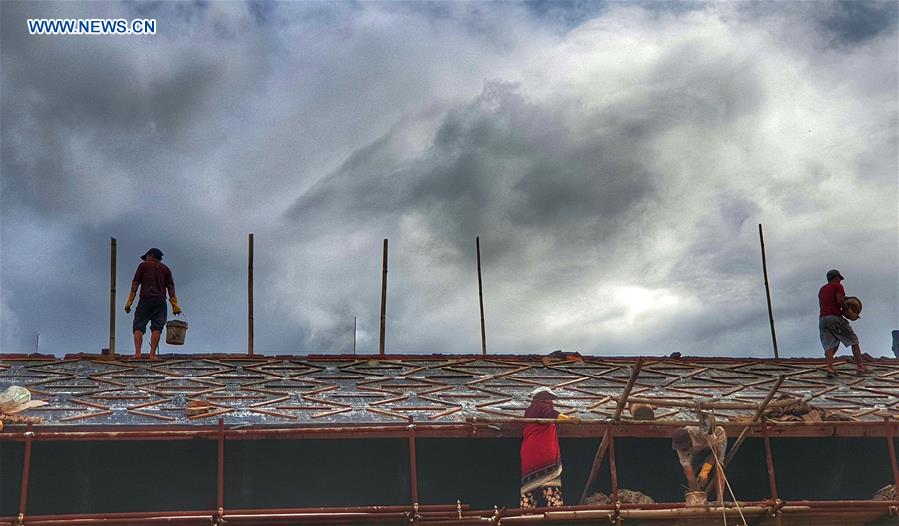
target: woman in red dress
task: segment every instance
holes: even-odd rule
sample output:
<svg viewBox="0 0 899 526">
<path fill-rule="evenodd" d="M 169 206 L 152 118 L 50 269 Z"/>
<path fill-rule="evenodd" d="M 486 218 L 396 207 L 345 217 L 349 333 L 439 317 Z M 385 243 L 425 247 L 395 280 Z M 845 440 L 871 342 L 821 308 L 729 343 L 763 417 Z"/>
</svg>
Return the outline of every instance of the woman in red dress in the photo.
<svg viewBox="0 0 899 526">
<path fill-rule="evenodd" d="M 562 467 L 556 423 L 529 423 L 524 426 L 521 450 L 521 508 L 534 508 L 538 502 L 535 493 L 538 489 L 546 507 L 556 507 L 563 506 L 561 487 Z M 532 402 L 525 412 L 525 418 L 552 419 L 558 421 L 573 419 L 562 414 L 553 407 L 553 400 L 558 397 L 549 387 L 541 387 L 532 392 Z"/>
</svg>

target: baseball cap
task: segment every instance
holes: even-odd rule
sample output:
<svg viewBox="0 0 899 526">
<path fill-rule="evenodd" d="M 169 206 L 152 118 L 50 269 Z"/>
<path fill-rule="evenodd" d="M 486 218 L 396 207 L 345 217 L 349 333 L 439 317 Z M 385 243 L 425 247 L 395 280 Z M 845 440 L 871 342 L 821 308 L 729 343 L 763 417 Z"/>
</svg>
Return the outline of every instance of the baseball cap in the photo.
<svg viewBox="0 0 899 526">
<path fill-rule="evenodd" d="M 841 274 L 839 270 L 835 269 L 830 269 L 832 270 L 827 271 L 826 276 L 827 281 L 830 281 L 835 278 L 838 278 L 842 280 L 846 279 L 841 275 Z"/>
<path fill-rule="evenodd" d="M 161 250 L 157 248 L 150 248 L 144 255 L 140 256 L 140 259 L 145 261 L 148 256 L 152 255 L 158 260 L 162 260 L 163 254 Z"/>
</svg>

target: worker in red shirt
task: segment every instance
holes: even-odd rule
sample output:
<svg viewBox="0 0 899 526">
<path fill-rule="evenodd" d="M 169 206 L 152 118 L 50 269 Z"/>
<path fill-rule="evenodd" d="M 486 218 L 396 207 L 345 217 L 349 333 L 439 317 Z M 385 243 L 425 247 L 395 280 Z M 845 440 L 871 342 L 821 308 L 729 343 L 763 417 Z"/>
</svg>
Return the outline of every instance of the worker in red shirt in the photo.
<svg viewBox="0 0 899 526">
<path fill-rule="evenodd" d="M 867 370 L 863 363 L 858 337 L 843 314 L 846 307 L 845 300 L 845 291 L 841 282 L 844 278 L 839 270 L 831 269 L 826 274 L 827 284 L 821 287 L 818 294 L 820 307 L 819 322 L 820 339 L 825 352 L 827 363 L 826 369 L 828 378 L 836 377 L 836 372 L 834 368 L 834 356 L 842 342 L 844 346 L 850 346 L 855 360 L 858 374 L 865 374 Z"/>
<path fill-rule="evenodd" d="M 133 323 L 135 358 L 141 358 L 141 350 L 143 338 L 148 321 L 150 323 L 151 335 L 149 357 L 155 359 L 161 332 L 167 320 L 166 291 L 167 291 L 174 316 L 182 313 L 175 292 L 175 288 L 171 270 L 161 262 L 163 254 L 159 248 L 151 248 L 140 258 L 144 261 L 139 264 L 133 278 L 129 297 L 124 308 L 126 313 L 130 313 L 138 288 L 140 288 L 140 296 Z"/>
</svg>

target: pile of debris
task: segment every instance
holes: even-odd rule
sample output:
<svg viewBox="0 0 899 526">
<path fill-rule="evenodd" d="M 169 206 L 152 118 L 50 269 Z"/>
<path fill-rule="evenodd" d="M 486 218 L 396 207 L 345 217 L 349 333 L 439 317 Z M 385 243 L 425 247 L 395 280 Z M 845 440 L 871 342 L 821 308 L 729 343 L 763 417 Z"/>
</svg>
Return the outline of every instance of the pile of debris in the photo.
<svg viewBox="0 0 899 526">
<path fill-rule="evenodd" d="M 651 504 L 655 502 L 652 498 L 642 492 L 625 489 L 621 489 L 618 493 L 618 499 L 620 503 L 631 504 Z M 585 499 L 584 504 L 588 505 L 607 504 L 613 504 L 611 497 L 601 492 L 596 492 Z"/>
<path fill-rule="evenodd" d="M 873 496 L 873 500 L 884 501 L 895 501 L 897 498 L 896 484 L 892 484 L 886 486 L 875 492 Z"/>
<path fill-rule="evenodd" d="M 782 395 L 776 399 L 776 403 L 770 405 L 774 406 L 765 411 L 764 415 L 767 419 L 780 422 L 799 421 L 814 422 L 837 421 L 843 421 L 852 420 L 848 417 L 835 412 L 813 406 L 803 399 L 794 397 L 787 395 Z M 751 417 L 736 417 L 735 421 L 750 421 Z"/>
<path fill-rule="evenodd" d="M 43 422 L 43 418 L 36 416 L 26 416 L 18 414 L 23 411 L 40 406 L 47 405 L 47 401 L 37 400 L 32 400 L 30 391 L 24 387 L 18 386 L 10 386 L 0 394 L 0 431 L 2 431 L 4 424 L 39 424 Z"/>
</svg>

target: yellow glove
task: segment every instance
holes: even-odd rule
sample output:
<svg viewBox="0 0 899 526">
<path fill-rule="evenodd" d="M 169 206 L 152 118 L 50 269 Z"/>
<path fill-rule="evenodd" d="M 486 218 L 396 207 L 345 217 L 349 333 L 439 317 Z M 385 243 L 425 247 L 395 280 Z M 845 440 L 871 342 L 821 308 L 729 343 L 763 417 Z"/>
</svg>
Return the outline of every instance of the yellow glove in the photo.
<svg viewBox="0 0 899 526">
<path fill-rule="evenodd" d="M 575 424 L 580 424 L 582 420 L 578 417 L 571 417 L 567 415 L 561 413 L 557 416 L 558 421 L 564 421 Z"/>
<path fill-rule="evenodd" d="M 130 294 L 124 307 L 124 312 L 125 310 L 126 314 L 130 313 L 131 309 L 131 307 L 135 298 L 135 293 L 133 290 Z"/>
<path fill-rule="evenodd" d="M 700 483 L 704 484 L 708 477 L 713 465 L 709 463 L 704 463 L 700 471 L 698 478 Z"/>
<path fill-rule="evenodd" d="M 173 296 L 170 296 L 169 300 L 172 306 L 173 312 L 174 315 L 178 315 L 182 313 L 181 307 L 179 306 L 177 297 Z"/>
</svg>

